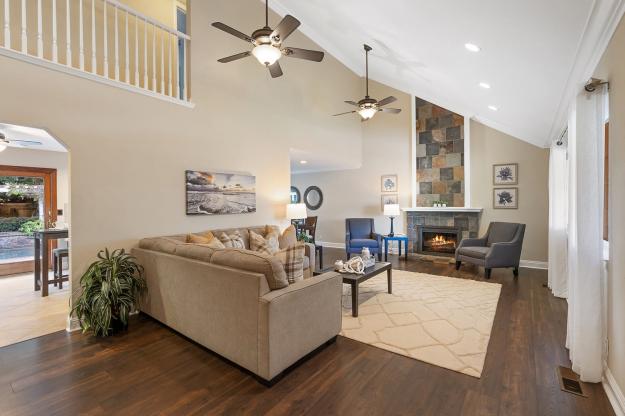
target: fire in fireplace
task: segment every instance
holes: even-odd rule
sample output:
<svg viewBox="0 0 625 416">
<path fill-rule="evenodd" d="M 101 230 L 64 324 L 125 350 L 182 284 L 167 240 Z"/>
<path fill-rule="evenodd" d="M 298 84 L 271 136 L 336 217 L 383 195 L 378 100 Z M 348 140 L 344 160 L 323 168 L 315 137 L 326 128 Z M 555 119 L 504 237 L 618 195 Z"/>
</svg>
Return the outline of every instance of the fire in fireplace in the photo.
<svg viewBox="0 0 625 416">
<path fill-rule="evenodd" d="M 460 240 L 460 231 L 453 227 L 434 227 L 420 226 L 418 238 L 419 236 L 418 252 L 443 255 L 453 255 Z"/>
</svg>

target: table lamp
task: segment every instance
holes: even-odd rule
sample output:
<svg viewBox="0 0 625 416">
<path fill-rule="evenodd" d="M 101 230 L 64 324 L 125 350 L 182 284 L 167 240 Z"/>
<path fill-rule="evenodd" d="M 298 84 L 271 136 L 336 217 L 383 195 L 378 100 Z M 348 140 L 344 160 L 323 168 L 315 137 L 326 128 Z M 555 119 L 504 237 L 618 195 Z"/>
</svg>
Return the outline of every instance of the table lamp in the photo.
<svg viewBox="0 0 625 416">
<path fill-rule="evenodd" d="M 389 237 L 393 237 L 394 235 L 393 224 L 394 226 L 394 217 L 399 216 L 400 214 L 400 209 L 399 204 L 385 204 L 384 207 L 384 215 L 390 217 L 391 222 L 391 226 L 390 231 L 388 235 Z"/>
</svg>

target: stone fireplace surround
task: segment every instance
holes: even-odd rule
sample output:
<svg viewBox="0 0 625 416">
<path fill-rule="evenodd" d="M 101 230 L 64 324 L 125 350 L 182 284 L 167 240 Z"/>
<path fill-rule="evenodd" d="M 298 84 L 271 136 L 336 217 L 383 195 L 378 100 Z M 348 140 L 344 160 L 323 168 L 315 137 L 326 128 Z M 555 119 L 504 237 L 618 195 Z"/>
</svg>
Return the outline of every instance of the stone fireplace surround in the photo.
<svg viewBox="0 0 625 416">
<path fill-rule="evenodd" d="M 407 221 L 407 235 L 409 239 L 409 244 L 408 249 L 410 253 L 419 253 L 419 226 L 440 227 L 452 227 L 458 230 L 460 239 L 478 237 L 480 223 L 479 225 L 482 208 L 445 207 L 443 208 L 429 207 L 403 208 L 406 213 Z"/>
</svg>

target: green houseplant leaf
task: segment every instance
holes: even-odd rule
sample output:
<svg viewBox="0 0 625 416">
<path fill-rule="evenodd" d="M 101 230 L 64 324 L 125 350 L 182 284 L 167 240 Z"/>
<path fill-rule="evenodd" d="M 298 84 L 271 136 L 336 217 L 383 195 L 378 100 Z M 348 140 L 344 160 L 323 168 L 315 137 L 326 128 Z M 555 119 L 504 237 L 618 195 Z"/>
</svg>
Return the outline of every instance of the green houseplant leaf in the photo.
<svg viewBox="0 0 625 416">
<path fill-rule="evenodd" d="M 112 334 L 116 329 L 127 326 L 129 314 L 134 310 L 138 309 L 141 298 L 147 291 L 143 267 L 137 263 L 135 257 L 126 253 L 124 249 L 118 249 L 111 252 L 106 249 L 97 253 L 98 260 L 92 263 L 80 280 L 81 294 L 72 310 L 72 314 L 76 314 L 84 333 L 89 331 L 98 336 L 107 336 Z"/>
</svg>

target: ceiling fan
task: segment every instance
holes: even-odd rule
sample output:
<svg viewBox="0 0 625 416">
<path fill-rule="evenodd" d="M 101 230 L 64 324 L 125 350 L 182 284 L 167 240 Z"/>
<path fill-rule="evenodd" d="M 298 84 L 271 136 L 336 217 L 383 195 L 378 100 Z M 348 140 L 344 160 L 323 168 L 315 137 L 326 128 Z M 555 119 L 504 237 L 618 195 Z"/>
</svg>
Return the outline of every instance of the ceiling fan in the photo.
<svg viewBox="0 0 625 416">
<path fill-rule="evenodd" d="M 379 112 L 383 112 L 395 114 L 400 113 L 402 109 L 390 108 L 381 108 L 384 106 L 398 100 L 394 97 L 390 96 L 379 101 L 370 97 L 369 94 L 369 88 L 368 84 L 369 80 L 368 75 L 368 53 L 373 49 L 365 43 L 364 48 L 366 56 L 366 93 L 365 98 L 357 102 L 351 101 L 345 101 L 345 103 L 358 107 L 360 109 L 352 111 L 336 114 L 334 116 L 356 113 L 358 113 L 363 121 L 369 120 L 376 114 Z"/>
<path fill-rule="evenodd" d="M 281 77 L 283 73 L 278 61 L 283 56 L 307 60 L 317 62 L 321 62 L 325 56 L 323 52 L 290 47 L 285 47 L 281 44 L 290 34 L 296 30 L 300 23 L 297 19 L 289 15 L 285 16 L 275 29 L 270 28 L 268 24 L 268 0 L 266 0 L 265 9 L 265 27 L 256 30 L 249 36 L 220 22 L 215 22 L 211 25 L 234 36 L 252 44 L 254 46 L 252 50 L 240 53 L 217 60 L 222 63 L 227 63 L 253 55 L 260 63 L 268 68 L 272 78 Z"/>
<path fill-rule="evenodd" d="M 38 141 L 22 140 L 12 139 L 7 139 L 5 135 L 0 132 L 0 152 L 4 151 L 8 147 L 14 143 L 20 146 L 24 147 L 35 146 L 39 146 L 43 143 Z"/>
</svg>

